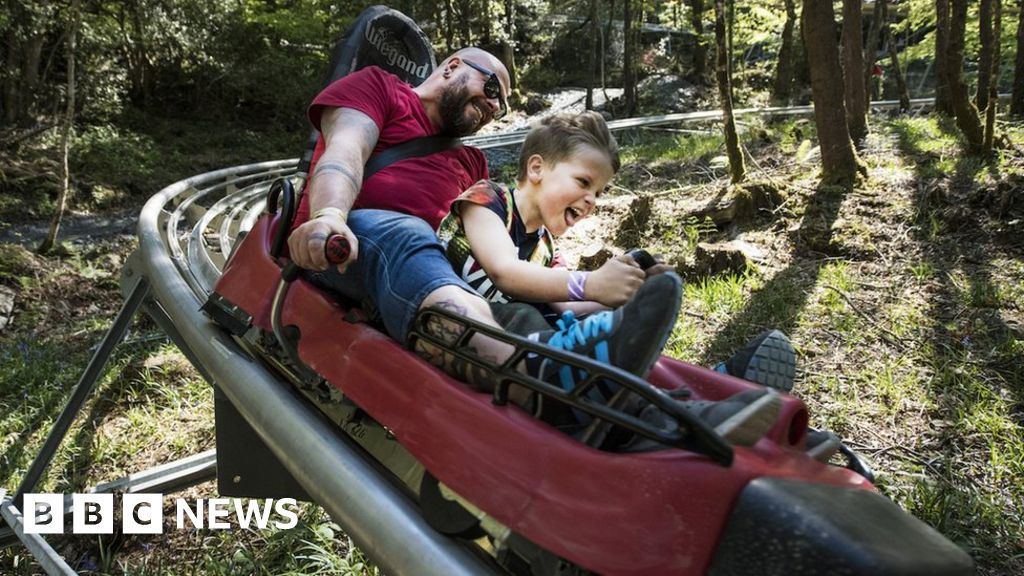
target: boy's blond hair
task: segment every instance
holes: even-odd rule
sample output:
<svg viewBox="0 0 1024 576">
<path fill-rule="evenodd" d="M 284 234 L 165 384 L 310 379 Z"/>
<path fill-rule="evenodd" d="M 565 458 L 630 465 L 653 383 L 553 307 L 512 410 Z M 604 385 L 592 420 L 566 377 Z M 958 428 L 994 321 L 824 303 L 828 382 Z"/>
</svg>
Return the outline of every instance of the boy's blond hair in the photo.
<svg viewBox="0 0 1024 576">
<path fill-rule="evenodd" d="M 571 158 L 581 146 L 588 146 L 607 155 L 614 173 L 620 169 L 619 147 L 602 116 L 594 111 L 588 111 L 578 114 L 560 114 L 549 116 L 534 124 L 527 136 L 522 147 L 519 160 L 518 181 L 526 180 L 528 158 L 536 154 L 541 156 L 545 161 L 553 165 Z"/>
</svg>

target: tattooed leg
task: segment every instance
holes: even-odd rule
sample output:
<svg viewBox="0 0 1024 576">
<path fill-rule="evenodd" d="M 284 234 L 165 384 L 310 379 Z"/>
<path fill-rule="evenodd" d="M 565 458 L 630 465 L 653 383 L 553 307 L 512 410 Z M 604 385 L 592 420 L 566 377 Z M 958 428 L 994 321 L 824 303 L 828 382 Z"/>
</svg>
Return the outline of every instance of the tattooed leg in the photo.
<svg viewBox="0 0 1024 576">
<path fill-rule="evenodd" d="M 452 376 L 469 384 L 478 390 L 493 391 L 496 382 L 495 375 L 487 368 L 459 358 L 449 351 L 418 339 L 413 350 L 423 358 Z M 468 294 L 458 287 L 446 286 L 429 295 L 422 304 L 422 308 L 434 306 L 501 328 L 494 320 L 487 303 L 482 299 Z M 499 364 L 510 356 L 514 350 L 513 346 L 476 334 L 463 349 L 493 365 Z M 433 316 L 424 327 L 430 334 L 443 342 L 452 348 L 463 330 L 458 324 Z M 519 405 L 528 405 L 530 393 L 514 385 L 510 391 L 510 398 Z"/>
</svg>

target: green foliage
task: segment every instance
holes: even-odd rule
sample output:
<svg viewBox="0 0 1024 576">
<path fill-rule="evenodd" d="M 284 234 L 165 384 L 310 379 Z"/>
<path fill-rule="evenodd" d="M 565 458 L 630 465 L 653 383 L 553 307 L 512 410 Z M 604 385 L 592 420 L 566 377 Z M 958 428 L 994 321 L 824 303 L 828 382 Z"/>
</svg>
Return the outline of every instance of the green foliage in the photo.
<svg viewBox="0 0 1024 576">
<path fill-rule="evenodd" d="M 780 41 L 779 35 L 785 23 L 785 11 L 782 3 L 739 3 L 735 4 L 736 19 L 733 31 L 733 39 L 734 59 L 741 55 L 748 54 L 753 58 L 764 57 L 754 52 L 763 52 L 763 49 Z M 774 48 L 772 52 L 778 49 Z"/>
<path fill-rule="evenodd" d="M 928 64 L 934 59 L 935 47 L 935 0 L 911 0 L 896 4 L 898 17 L 893 17 L 893 5 L 890 0 L 890 19 L 893 34 L 911 38 L 900 55 L 905 66 L 915 61 Z M 1016 32 L 1018 12 L 1009 10 L 1010 3 L 1003 2 L 1002 25 L 1000 39 L 1000 70 L 999 85 L 1001 91 L 1011 89 L 1016 49 Z M 979 3 L 970 1 L 965 27 L 964 46 L 965 62 L 970 64 L 965 68 L 965 80 L 970 84 L 976 77 L 976 63 L 980 47 L 979 18 Z M 917 97 L 924 96 L 911 94 Z"/>
<path fill-rule="evenodd" d="M 720 154 L 724 146 L 724 137 L 720 130 L 711 130 L 706 133 L 697 134 L 645 133 L 637 140 L 636 144 L 624 149 L 622 153 L 622 164 L 637 162 L 648 164 L 668 161 L 691 160 L 705 160 L 713 156 Z"/>
</svg>

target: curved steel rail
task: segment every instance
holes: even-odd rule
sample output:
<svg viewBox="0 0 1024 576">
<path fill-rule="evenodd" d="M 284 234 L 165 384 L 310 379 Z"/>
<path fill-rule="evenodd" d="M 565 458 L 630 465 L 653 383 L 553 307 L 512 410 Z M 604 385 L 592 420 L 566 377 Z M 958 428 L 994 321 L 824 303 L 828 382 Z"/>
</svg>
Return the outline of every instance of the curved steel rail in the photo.
<svg viewBox="0 0 1024 576">
<path fill-rule="evenodd" d="M 231 168 L 196 176 L 168 186 L 146 202 L 139 219 L 139 249 L 136 265 L 152 285 L 153 296 L 170 319 L 202 372 L 209 375 L 309 495 L 324 507 L 362 549 L 389 574 L 473 575 L 491 572 L 491 568 L 459 544 L 431 529 L 411 502 L 373 468 L 289 386 L 282 386 L 278 378 L 244 352 L 231 337 L 199 311 L 222 257 L 227 257 L 239 231 L 227 218 L 239 225 L 260 209 L 261 202 L 255 199 L 271 180 L 294 169 L 293 159 Z"/>
</svg>

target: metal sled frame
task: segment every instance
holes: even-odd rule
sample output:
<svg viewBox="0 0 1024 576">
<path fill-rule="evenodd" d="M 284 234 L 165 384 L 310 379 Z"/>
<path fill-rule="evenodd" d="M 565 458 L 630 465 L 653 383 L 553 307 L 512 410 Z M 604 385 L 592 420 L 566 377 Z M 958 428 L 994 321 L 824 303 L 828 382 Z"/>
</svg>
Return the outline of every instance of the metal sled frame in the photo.
<svg viewBox="0 0 1024 576">
<path fill-rule="evenodd" d="M 440 535 L 428 526 L 413 503 L 371 465 L 300 394 L 243 351 L 229 334 L 199 311 L 240 233 L 247 229 L 262 210 L 268 186 L 275 178 L 294 172 L 296 160 L 282 160 L 215 171 L 175 183 L 149 199 L 139 218 L 139 248 L 129 261 L 123 284 L 129 295 L 114 324 L 102 342 L 16 494 L 3 500 L 3 514 L 9 527 L 6 541 L 21 540 L 51 575 L 75 573 L 39 535 L 25 535 L 20 528 L 20 496 L 32 491 L 92 390 L 116 344 L 122 339 L 135 313 L 141 308 L 151 315 L 199 371 L 225 397 L 311 500 L 319 502 L 347 533 L 385 572 L 399 574 L 477 574 L 493 572 L 493 567 L 450 538 Z M 100 487 L 95 490 L 168 491 L 202 482 L 214 477 L 215 455 L 206 453 Z"/>
</svg>

